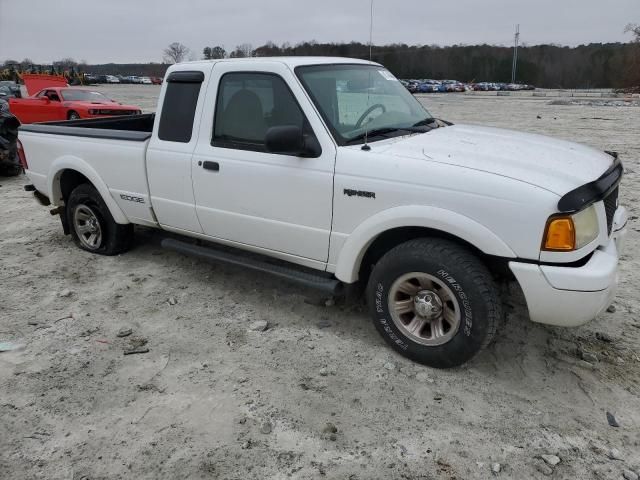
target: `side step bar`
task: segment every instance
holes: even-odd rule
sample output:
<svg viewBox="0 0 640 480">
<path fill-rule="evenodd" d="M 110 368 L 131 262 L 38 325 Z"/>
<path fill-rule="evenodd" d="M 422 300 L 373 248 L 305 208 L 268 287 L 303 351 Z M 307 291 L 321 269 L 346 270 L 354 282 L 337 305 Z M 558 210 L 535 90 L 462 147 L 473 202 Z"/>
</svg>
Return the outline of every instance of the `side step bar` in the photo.
<svg viewBox="0 0 640 480">
<path fill-rule="evenodd" d="M 166 238 L 161 241 L 161 246 L 166 249 L 175 251 L 186 255 L 193 256 L 212 262 L 219 262 L 246 267 L 256 271 L 267 273 L 301 285 L 323 291 L 332 295 L 340 295 L 343 285 L 339 280 L 321 275 L 281 265 L 276 265 L 251 257 L 201 246 L 171 238 Z"/>
</svg>

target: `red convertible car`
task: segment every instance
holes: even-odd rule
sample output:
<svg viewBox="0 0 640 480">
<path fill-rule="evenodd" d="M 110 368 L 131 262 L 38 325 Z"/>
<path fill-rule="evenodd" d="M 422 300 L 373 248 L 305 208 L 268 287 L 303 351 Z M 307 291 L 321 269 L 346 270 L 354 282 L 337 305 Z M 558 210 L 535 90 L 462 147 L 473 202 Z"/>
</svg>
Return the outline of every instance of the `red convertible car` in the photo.
<svg viewBox="0 0 640 480">
<path fill-rule="evenodd" d="M 129 105 L 123 105 L 112 100 L 100 93 L 79 88 L 59 87 L 54 87 L 43 89 L 30 97 L 18 99 L 9 99 L 9 109 L 23 124 L 50 121 L 71 120 L 85 118 L 93 118 L 118 115 L 132 115 L 141 113 L 140 107 Z"/>
</svg>

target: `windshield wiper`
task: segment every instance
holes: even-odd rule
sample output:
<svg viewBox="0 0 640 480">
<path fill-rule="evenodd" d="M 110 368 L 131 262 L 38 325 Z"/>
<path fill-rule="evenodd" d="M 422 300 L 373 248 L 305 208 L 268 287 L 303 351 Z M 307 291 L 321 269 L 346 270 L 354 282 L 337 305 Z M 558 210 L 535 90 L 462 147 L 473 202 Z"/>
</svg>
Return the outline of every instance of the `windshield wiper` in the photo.
<svg viewBox="0 0 640 480">
<path fill-rule="evenodd" d="M 438 127 L 438 122 L 436 118 L 429 117 L 417 122 L 412 126 L 414 127 L 425 126 L 429 126 L 433 124 L 437 125 Z"/>
<path fill-rule="evenodd" d="M 357 142 L 365 139 L 370 137 L 383 136 L 388 137 L 387 133 L 391 133 L 400 129 L 396 128 L 384 127 L 384 128 L 373 129 L 358 135 L 348 140 L 347 144 L 357 143 Z"/>
<path fill-rule="evenodd" d="M 419 125 L 415 125 L 410 127 L 388 127 L 369 130 L 369 131 L 358 135 L 348 140 L 346 143 L 350 145 L 356 143 L 365 139 L 365 137 L 368 138 L 381 136 L 382 137 L 391 138 L 390 133 L 402 132 L 415 133 L 424 133 L 429 130 L 426 130 Z"/>
</svg>

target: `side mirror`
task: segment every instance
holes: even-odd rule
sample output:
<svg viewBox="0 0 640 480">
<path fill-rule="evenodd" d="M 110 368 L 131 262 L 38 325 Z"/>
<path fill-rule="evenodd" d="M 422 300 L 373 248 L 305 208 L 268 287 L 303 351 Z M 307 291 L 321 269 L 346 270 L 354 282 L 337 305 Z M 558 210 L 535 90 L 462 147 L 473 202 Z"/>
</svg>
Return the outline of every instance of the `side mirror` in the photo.
<svg viewBox="0 0 640 480">
<path fill-rule="evenodd" d="M 293 125 L 285 125 L 272 127 L 267 130 L 265 138 L 265 145 L 268 152 L 272 153 L 303 157 L 318 157 L 321 153 L 321 148 L 316 138 L 312 136 L 305 137 L 300 127 Z"/>
</svg>

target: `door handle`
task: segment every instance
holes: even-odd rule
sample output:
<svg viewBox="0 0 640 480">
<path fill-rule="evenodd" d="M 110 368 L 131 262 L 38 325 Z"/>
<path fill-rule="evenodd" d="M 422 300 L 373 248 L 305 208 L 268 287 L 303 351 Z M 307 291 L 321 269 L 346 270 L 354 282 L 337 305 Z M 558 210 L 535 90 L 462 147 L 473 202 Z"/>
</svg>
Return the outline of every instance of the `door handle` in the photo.
<svg viewBox="0 0 640 480">
<path fill-rule="evenodd" d="M 220 167 L 218 162 L 208 161 L 204 161 L 202 164 L 203 168 L 209 170 L 215 171 L 219 171 Z"/>
</svg>

